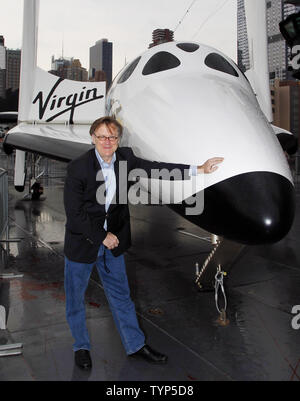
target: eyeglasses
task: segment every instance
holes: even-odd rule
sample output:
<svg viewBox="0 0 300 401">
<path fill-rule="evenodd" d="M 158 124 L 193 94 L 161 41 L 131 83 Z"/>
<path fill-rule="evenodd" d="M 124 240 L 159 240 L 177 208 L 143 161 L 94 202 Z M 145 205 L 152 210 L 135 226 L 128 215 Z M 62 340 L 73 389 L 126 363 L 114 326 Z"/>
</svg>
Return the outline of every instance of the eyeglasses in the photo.
<svg viewBox="0 0 300 401">
<path fill-rule="evenodd" d="M 107 140 L 112 143 L 116 142 L 117 141 L 119 137 L 117 136 L 108 136 L 110 137 L 103 135 L 98 136 L 94 134 L 93 134 L 97 139 L 98 140 L 101 142 L 105 142 Z"/>
</svg>

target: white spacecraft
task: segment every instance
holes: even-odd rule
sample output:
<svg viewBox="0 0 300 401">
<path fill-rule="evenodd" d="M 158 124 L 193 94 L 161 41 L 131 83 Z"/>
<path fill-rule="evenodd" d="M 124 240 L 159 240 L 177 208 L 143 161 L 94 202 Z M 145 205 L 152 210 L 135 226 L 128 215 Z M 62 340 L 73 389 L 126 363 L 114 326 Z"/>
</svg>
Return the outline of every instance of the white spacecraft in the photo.
<svg viewBox="0 0 300 401">
<path fill-rule="evenodd" d="M 88 129 L 91 122 L 102 115 L 107 114 L 115 116 L 124 126 L 124 137 L 121 146 L 131 146 L 137 156 L 152 160 L 198 165 L 215 156 L 225 157 L 217 172 L 193 179 L 193 187 L 186 181 L 182 181 L 175 190 L 176 200 L 169 206 L 197 225 L 212 233 L 243 244 L 262 244 L 275 242 L 283 238 L 291 228 L 295 210 L 294 188 L 292 176 L 282 147 L 274 131 L 286 139 L 294 139 L 291 134 L 275 128 L 271 125 L 270 106 L 263 93 L 268 94 L 265 72 L 254 65 L 247 78 L 234 62 L 220 51 L 200 43 L 190 42 L 169 42 L 151 48 L 125 66 L 115 78 L 105 100 L 105 92 L 103 83 L 81 83 L 68 81 L 51 75 L 37 68 L 33 48 L 36 48 L 37 1 L 26 1 L 24 30 L 30 30 L 26 37 L 32 38 L 23 44 L 23 52 L 19 124 L 6 135 L 4 146 L 7 152 L 17 148 L 15 176 L 15 186 L 24 190 L 25 170 L 25 151 L 65 161 L 71 160 L 91 147 L 91 141 Z M 186 215 L 185 211 L 192 197 L 198 193 L 204 195 L 204 208 L 201 214 Z M 251 7 L 248 11 L 250 24 L 260 19 L 265 2 L 251 0 Z M 263 52 L 264 39 L 260 38 L 256 30 L 252 29 L 251 54 Z M 149 188 L 145 178 L 144 187 Z"/>
</svg>

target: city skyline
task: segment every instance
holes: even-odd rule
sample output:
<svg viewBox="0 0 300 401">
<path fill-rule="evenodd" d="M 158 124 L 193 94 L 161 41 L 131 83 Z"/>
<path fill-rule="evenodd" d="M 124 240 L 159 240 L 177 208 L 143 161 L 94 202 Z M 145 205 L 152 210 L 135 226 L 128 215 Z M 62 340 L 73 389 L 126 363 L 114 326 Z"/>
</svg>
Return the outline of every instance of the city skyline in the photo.
<svg viewBox="0 0 300 401">
<path fill-rule="evenodd" d="M 285 3 L 284 0 L 261 0 L 266 2 L 266 16 L 268 44 L 268 63 L 270 84 L 274 85 L 274 79 L 277 78 L 282 80 L 287 79 L 292 79 L 292 72 L 288 71 L 288 67 L 290 52 L 290 50 L 284 38 L 280 32 L 279 23 L 290 15 L 300 10 L 300 7 Z M 245 11 L 245 0 L 237 0 L 238 12 L 237 36 L 238 42 L 238 64 L 243 71 L 250 69 L 250 64 L 247 29 Z"/>
<path fill-rule="evenodd" d="M 151 3 L 139 0 L 113 0 L 109 2 L 90 0 L 65 0 L 61 3 L 56 0 L 43 0 L 40 4 L 40 14 L 38 56 L 38 65 L 45 70 L 51 70 L 51 59 L 53 55 L 57 58 L 64 56 L 79 59 L 85 68 L 89 69 L 89 49 L 96 41 L 106 38 L 114 44 L 113 61 L 113 77 L 128 62 L 147 49 L 152 37 L 152 31 L 157 28 L 168 28 L 173 30 L 177 26 L 174 36 L 176 40 L 184 40 L 200 42 L 216 47 L 230 57 L 236 60 L 236 0 L 227 0 L 195 1 L 186 16 L 182 19 L 191 4 L 191 0 L 152 0 Z M 7 47 L 13 49 L 21 48 L 23 7 L 23 0 L 2 0 L 0 20 L 1 31 L 0 35 L 4 36 Z"/>
</svg>

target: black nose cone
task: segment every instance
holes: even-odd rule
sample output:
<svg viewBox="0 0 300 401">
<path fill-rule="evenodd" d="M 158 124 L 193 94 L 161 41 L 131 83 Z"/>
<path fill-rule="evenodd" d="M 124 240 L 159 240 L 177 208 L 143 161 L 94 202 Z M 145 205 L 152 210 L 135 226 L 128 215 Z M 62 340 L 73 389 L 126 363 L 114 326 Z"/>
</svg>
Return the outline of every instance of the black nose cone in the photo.
<svg viewBox="0 0 300 401">
<path fill-rule="evenodd" d="M 199 215 L 185 216 L 189 220 L 210 232 L 244 244 L 264 244 L 276 242 L 280 240 L 287 234 L 291 227 L 293 222 L 295 211 L 295 194 L 294 187 L 291 182 L 284 177 L 278 174 L 269 172 L 252 172 L 243 174 L 227 179 L 208 188 L 204 192 L 204 208 L 203 213 Z M 175 209 L 184 215 L 185 205 L 175 206 Z"/>
</svg>

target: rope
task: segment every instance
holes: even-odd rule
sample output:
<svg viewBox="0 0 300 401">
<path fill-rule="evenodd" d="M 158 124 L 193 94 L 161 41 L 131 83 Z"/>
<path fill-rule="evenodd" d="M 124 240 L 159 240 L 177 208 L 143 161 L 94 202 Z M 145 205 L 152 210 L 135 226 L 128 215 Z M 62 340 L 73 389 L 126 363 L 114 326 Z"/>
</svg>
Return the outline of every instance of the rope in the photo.
<svg viewBox="0 0 300 401">
<path fill-rule="evenodd" d="M 221 271 L 220 265 L 219 264 L 218 270 L 215 276 L 215 297 L 216 307 L 220 315 L 226 311 L 227 305 L 227 300 L 225 292 L 223 280 L 224 276 L 226 276 L 226 272 Z M 224 308 L 220 310 L 219 307 L 218 298 L 219 290 L 220 286 L 223 295 L 224 301 Z"/>
<path fill-rule="evenodd" d="M 186 16 L 189 12 L 190 8 L 191 9 L 193 5 L 197 0 L 193 0 L 193 1 L 187 10 L 182 18 L 177 25 L 173 32 L 174 32 L 174 34 L 177 29 L 181 24 Z"/>
<path fill-rule="evenodd" d="M 198 35 L 200 31 L 203 27 L 209 20 L 211 18 L 218 12 L 222 9 L 229 0 L 225 0 L 223 4 L 219 7 L 219 6 L 210 14 L 209 15 L 203 22 L 200 26 L 197 31 L 192 38 L 193 39 Z"/>
</svg>

